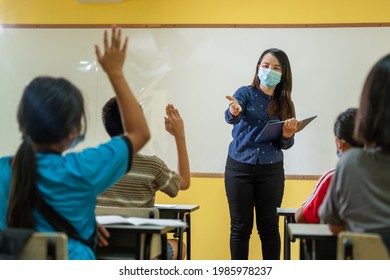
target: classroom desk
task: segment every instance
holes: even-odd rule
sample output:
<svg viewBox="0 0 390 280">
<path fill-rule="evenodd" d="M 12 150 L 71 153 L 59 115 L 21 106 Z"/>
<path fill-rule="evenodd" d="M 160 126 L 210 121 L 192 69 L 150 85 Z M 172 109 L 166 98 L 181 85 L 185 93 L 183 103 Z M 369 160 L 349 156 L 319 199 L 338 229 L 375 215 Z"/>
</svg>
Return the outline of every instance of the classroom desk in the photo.
<svg viewBox="0 0 390 280">
<path fill-rule="evenodd" d="M 331 251 L 333 257 L 325 259 L 335 259 L 337 247 L 337 237 L 333 235 L 329 228 L 327 224 L 298 224 L 292 223 L 288 225 L 288 229 L 289 235 L 292 240 L 297 238 L 300 239 L 300 259 L 309 259 L 313 260 L 318 259 L 323 259 L 318 257 L 321 253 L 323 255 L 325 249 L 327 255 Z"/>
<path fill-rule="evenodd" d="M 284 218 L 284 229 L 283 240 L 284 238 L 283 252 L 284 260 L 290 260 L 291 250 L 291 246 L 290 241 L 294 241 L 295 240 L 290 240 L 287 227 L 289 223 L 295 223 L 295 219 L 294 217 L 295 213 L 298 208 L 282 208 L 278 207 L 277 210 L 277 215 L 279 216 L 283 216 Z"/>
<path fill-rule="evenodd" d="M 170 226 L 138 225 L 139 226 L 119 224 L 121 225 L 106 225 L 105 228 L 110 232 L 112 239 L 109 241 L 110 245 L 106 247 L 96 247 L 96 255 L 97 259 L 125 260 L 128 259 L 142 260 L 150 259 L 152 237 L 154 234 L 158 234 L 162 236 L 161 242 L 162 248 L 161 259 L 167 259 L 167 233 L 177 228 Z"/>
<path fill-rule="evenodd" d="M 160 218 L 179 219 L 187 223 L 188 227 L 184 228 L 180 227 L 175 230 L 176 232 L 174 237 L 178 238 L 179 249 L 178 252 L 178 259 L 182 259 L 183 237 L 185 231 L 186 233 L 186 243 L 187 251 L 186 256 L 187 260 L 191 260 L 191 213 L 199 209 L 199 205 L 182 205 L 156 204 L 155 207 L 159 209 L 160 214 Z"/>
</svg>

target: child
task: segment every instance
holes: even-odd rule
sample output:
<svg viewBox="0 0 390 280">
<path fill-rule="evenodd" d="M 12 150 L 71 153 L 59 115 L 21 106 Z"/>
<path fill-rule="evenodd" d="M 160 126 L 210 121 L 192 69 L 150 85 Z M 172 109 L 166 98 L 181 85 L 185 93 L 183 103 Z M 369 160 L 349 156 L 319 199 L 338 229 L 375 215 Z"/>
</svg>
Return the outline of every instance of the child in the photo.
<svg viewBox="0 0 390 280">
<path fill-rule="evenodd" d="M 324 201 L 319 208 L 319 215 L 322 221 L 328 224 L 331 231 L 335 234 L 345 230 L 356 232 L 369 232 L 385 234 L 390 234 L 390 172 L 390 116 L 389 112 L 390 102 L 390 53 L 379 60 L 371 69 L 365 81 L 361 95 L 360 103 L 356 118 L 354 134 L 355 139 L 364 145 L 364 149 L 352 149 L 339 160 L 331 186 L 325 197 Z"/>
<path fill-rule="evenodd" d="M 103 206 L 126 207 L 154 207 L 155 201 L 155 193 L 160 190 L 171 197 L 175 197 L 179 190 L 187 190 L 190 186 L 190 169 L 185 137 L 184 124 L 179 112 L 171 103 L 166 106 L 165 129 L 174 137 L 178 153 L 178 172 L 171 171 L 162 160 L 156 156 L 149 156 L 138 153 L 134 155 L 132 170 L 118 181 L 110 188 L 103 193 L 98 197 L 97 204 Z M 107 101 L 103 108 L 102 113 L 103 123 L 108 134 L 112 137 L 124 134 L 123 128 L 121 124 L 117 101 L 115 97 Z M 168 242 L 168 259 L 177 259 L 178 251 L 177 239 L 170 239 Z M 182 251 L 184 256 L 185 250 Z"/>
<path fill-rule="evenodd" d="M 149 130 L 143 114 L 124 77 L 123 68 L 127 46 L 127 38 L 122 42 L 121 30 L 113 26 L 110 39 L 107 32 L 104 33 L 104 54 L 97 45 L 95 48 L 98 61 L 108 76 L 116 94 L 121 112 L 125 134 L 95 148 L 89 148 L 77 153 L 62 154 L 64 151 L 73 146 L 85 136 L 86 122 L 83 97 L 78 89 L 64 78 L 38 77 L 28 84 L 24 91 L 19 106 L 17 119 L 23 140 L 15 156 L 0 158 L 0 228 L 10 227 L 15 228 L 29 228 L 44 232 L 61 231 L 66 227 L 74 228 L 74 235 L 68 233 L 68 259 L 95 259 L 92 243 L 96 241 L 96 230 L 95 211 L 96 197 L 130 170 L 133 154 L 138 152 L 150 138 Z"/>
</svg>

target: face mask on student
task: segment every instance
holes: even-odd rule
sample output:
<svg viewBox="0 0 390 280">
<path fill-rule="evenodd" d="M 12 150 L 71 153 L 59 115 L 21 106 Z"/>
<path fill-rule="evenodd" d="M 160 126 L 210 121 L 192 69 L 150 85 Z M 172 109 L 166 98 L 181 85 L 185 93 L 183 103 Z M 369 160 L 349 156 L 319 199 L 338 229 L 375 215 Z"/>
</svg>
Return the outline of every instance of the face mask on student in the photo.
<svg viewBox="0 0 390 280">
<path fill-rule="evenodd" d="M 281 73 L 277 71 L 272 70 L 267 68 L 260 67 L 260 69 L 258 73 L 258 76 L 260 80 L 261 84 L 268 88 L 272 88 L 276 86 L 281 80 Z"/>
<path fill-rule="evenodd" d="M 340 150 L 336 149 L 336 154 L 338 158 L 341 158 L 343 154 L 341 150 L 340 152 Z"/>
</svg>

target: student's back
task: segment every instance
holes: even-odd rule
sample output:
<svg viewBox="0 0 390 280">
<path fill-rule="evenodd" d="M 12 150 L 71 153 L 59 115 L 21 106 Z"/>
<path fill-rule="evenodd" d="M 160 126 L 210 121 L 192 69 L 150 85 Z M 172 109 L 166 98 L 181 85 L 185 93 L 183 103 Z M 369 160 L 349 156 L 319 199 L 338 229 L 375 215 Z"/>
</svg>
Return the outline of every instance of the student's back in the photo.
<svg viewBox="0 0 390 280">
<path fill-rule="evenodd" d="M 354 135 L 356 140 L 364 144 L 365 149 L 354 149 L 348 153 L 338 162 L 335 175 L 330 189 L 327 194 L 324 201 L 319 210 L 319 215 L 322 221 L 329 224 L 331 231 L 335 234 L 344 230 L 363 232 L 390 233 L 390 143 L 390 116 L 389 112 L 390 104 L 390 53 L 379 60 L 370 71 L 364 84 L 356 120 Z"/>
<path fill-rule="evenodd" d="M 0 228 L 28 228 L 43 232 L 62 231 L 71 233 L 64 228 L 67 221 L 80 237 L 70 235 L 68 241 L 68 259 L 95 259 L 92 249 L 80 240 L 95 242 L 96 223 L 94 214 L 96 201 L 96 197 L 130 169 L 132 153 L 136 153 L 148 140 L 150 136 L 144 117 L 124 77 L 122 68 L 125 56 L 127 39 L 122 43 L 120 30 L 113 28 L 110 42 L 105 31 L 104 55 L 96 46 L 97 58 L 111 81 L 121 105 L 126 135 L 122 137 L 117 137 L 104 144 L 75 153 L 70 153 L 63 155 L 64 151 L 84 138 L 86 127 L 83 98 L 80 91 L 68 81 L 62 78 L 42 77 L 35 78 L 25 89 L 18 110 L 18 121 L 23 140 L 16 154 L 11 157 L 0 158 Z M 49 218 L 48 207 L 65 220 Z"/>
<path fill-rule="evenodd" d="M 165 163 L 158 157 L 145 155 L 138 153 L 133 156 L 132 167 L 130 171 L 120 179 L 111 187 L 98 197 L 97 204 L 102 206 L 123 207 L 154 207 L 155 201 L 155 196 L 157 191 L 161 191 L 171 197 L 175 197 L 178 193 L 180 186 L 180 175 L 169 169 Z"/>
<path fill-rule="evenodd" d="M 175 197 L 180 189 L 185 190 L 189 188 L 190 184 L 190 170 L 185 138 L 184 124 L 179 112 L 173 105 L 169 104 L 166 108 L 165 126 L 167 131 L 174 136 L 178 154 L 178 168 L 177 172 L 170 169 L 163 160 L 156 156 L 151 156 L 140 154 L 134 155 L 132 166 L 131 170 L 111 187 L 98 197 L 97 204 L 103 206 L 136 207 L 153 207 L 155 202 L 155 192 L 161 191 L 171 197 Z M 123 134 L 123 129 L 121 125 L 119 110 L 115 97 L 107 101 L 102 110 L 102 117 L 103 123 L 108 134 L 112 137 L 116 137 Z"/>
</svg>

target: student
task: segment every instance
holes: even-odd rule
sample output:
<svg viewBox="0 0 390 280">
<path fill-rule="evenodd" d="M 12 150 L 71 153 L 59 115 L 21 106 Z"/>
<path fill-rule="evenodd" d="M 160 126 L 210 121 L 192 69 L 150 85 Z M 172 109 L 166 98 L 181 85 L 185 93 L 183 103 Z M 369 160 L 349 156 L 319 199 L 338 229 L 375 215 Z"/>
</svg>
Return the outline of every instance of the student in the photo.
<svg viewBox="0 0 390 280">
<path fill-rule="evenodd" d="M 98 46 L 95 47 L 98 61 L 107 75 L 115 91 L 121 110 L 126 133 L 94 148 L 89 148 L 79 152 L 62 153 L 84 138 L 86 130 L 86 122 L 83 97 L 78 89 L 71 83 L 63 78 L 37 77 L 28 84 L 24 91 L 19 105 L 17 117 L 23 140 L 15 156 L 4 157 L 0 159 L 0 218 L 2 229 L 6 226 L 13 228 L 29 228 L 43 232 L 56 231 L 59 219 L 50 219 L 47 212 L 42 210 L 42 205 L 46 204 L 63 219 L 59 224 L 61 227 L 66 221 L 79 235 L 79 239 L 69 235 L 68 244 L 69 259 L 95 259 L 93 244 L 96 230 L 95 211 L 96 197 L 127 172 L 131 165 L 133 153 L 137 153 L 151 137 L 141 109 L 126 81 L 123 70 L 127 46 L 127 38 L 123 41 L 120 29 L 113 27 L 110 39 L 107 32 L 104 33 L 104 54 Z"/>
<path fill-rule="evenodd" d="M 333 177 L 335 169 L 332 169 L 324 174 L 318 181 L 315 187 L 309 197 L 295 213 L 295 221 L 298 223 L 319 223 L 320 221 L 318 214 L 318 210 L 327 192 Z M 357 108 L 350 108 L 340 114 L 339 114 L 334 125 L 334 132 L 336 144 L 337 154 L 339 157 L 352 147 L 362 147 L 353 138 L 354 125 Z"/>
<path fill-rule="evenodd" d="M 365 149 L 352 149 L 339 160 L 332 184 L 319 210 L 319 215 L 322 221 L 328 224 L 334 234 L 344 230 L 359 232 L 390 233 L 390 116 L 389 112 L 390 104 L 390 54 L 377 61 L 369 73 L 363 88 L 355 125 L 354 138 L 364 144 Z"/>
<path fill-rule="evenodd" d="M 175 197 L 179 190 L 187 190 L 190 186 L 190 169 L 185 137 L 184 124 L 178 110 L 173 105 L 169 104 L 166 107 L 165 128 L 175 139 L 178 155 L 178 171 L 177 173 L 169 169 L 162 159 L 155 156 L 149 156 L 138 153 L 133 155 L 132 169 L 111 187 L 99 196 L 97 201 L 97 205 L 105 206 L 124 207 L 154 207 L 155 201 L 155 193 L 160 190 L 171 197 Z M 124 132 L 121 124 L 117 101 L 115 97 L 107 101 L 103 108 L 102 113 L 103 123 L 108 134 L 112 137 L 124 134 Z M 178 245 L 176 239 L 170 239 L 168 245 L 168 259 L 177 259 L 178 251 Z M 183 256 L 185 256 L 185 250 L 183 250 Z"/>
<path fill-rule="evenodd" d="M 228 123 L 233 125 L 232 135 L 233 139 L 229 147 L 228 156 L 225 169 L 225 186 L 230 212 L 230 250 L 232 259 L 248 259 L 249 241 L 252 230 L 254 216 L 253 211 L 255 207 L 257 229 L 261 240 L 263 259 L 280 259 L 280 248 L 279 221 L 275 208 L 280 207 L 284 190 L 284 178 L 283 155 L 282 149 L 289 149 L 294 143 L 294 134 L 298 127 L 298 122 L 295 118 L 295 111 L 293 101 L 291 100 L 292 76 L 288 56 L 280 49 L 267 49 L 260 57 L 256 64 L 255 75 L 251 85 L 240 87 L 233 96 L 226 96 L 229 101 L 229 107 L 225 112 L 225 119 Z M 283 133 L 280 138 L 274 141 L 256 142 L 255 138 L 269 120 L 284 120 Z"/>
</svg>

